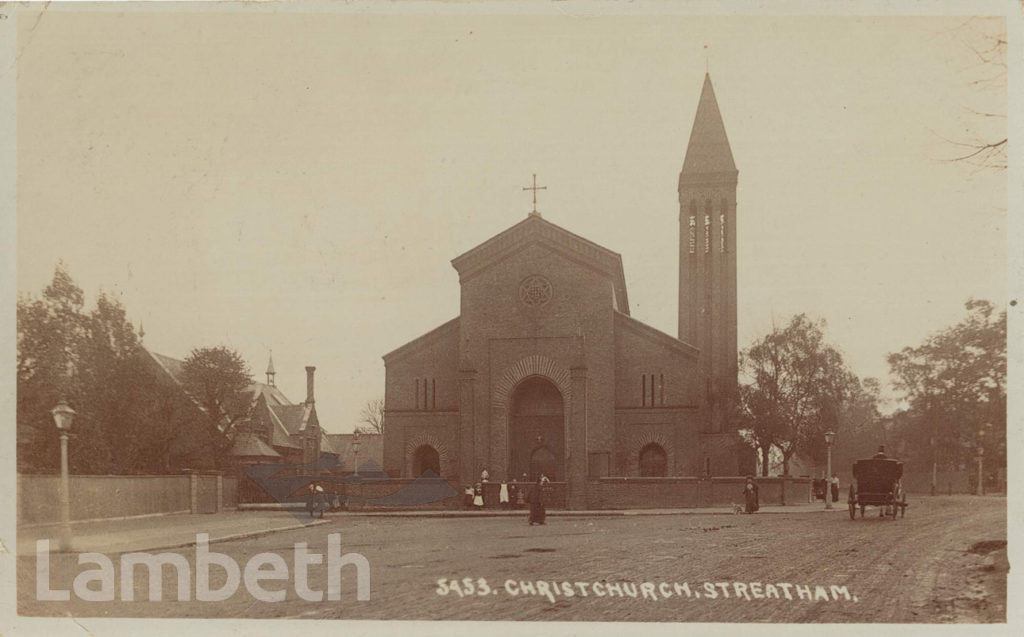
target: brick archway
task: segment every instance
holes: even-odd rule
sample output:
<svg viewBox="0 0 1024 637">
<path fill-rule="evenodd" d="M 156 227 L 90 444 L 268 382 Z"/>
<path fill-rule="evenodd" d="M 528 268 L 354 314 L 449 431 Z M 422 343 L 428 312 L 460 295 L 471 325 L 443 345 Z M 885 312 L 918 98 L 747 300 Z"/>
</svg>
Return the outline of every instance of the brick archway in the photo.
<svg viewBox="0 0 1024 637">
<path fill-rule="evenodd" d="M 629 440 L 626 446 L 627 454 L 626 463 L 631 475 L 640 475 L 640 453 L 647 446 L 653 444 L 658 445 L 664 451 L 666 458 L 666 475 L 670 476 L 675 474 L 675 456 L 674 449 L 668 436 L 661 432 L 647 430 L 634 435 Z"/>
<path fill-rule="evenodd" d="M 432 434 L 421 432 L 413 432 L 407 437 L 405 446 L 403 475 L 407 477 L 419 477 L 413 475 L 414 455 L 421 446 L 430 446 L 437 452 L 442 476 L 450 475 L 456 472 L 452 464 L 452 454 L 448 444 Z"/>
<path fill-rule="evenodd" d="M 492 395 L 492 407 L 507 409 L 512 392 L 519 383 L 530 376 L 542 376 L 553 382 L 562 394 L 564 400 L 568 403 L 571 392 L 571 383 L 569 370 L 543 355 L 531 355 L 510 366 L 495 385 Z"/>
<path fill-rule="evenodd" d="M 541 377 L 551 382 L 562 396 L 564 421 L 563 426 L 564 435 L 568 438 L 571 408 L 571 375 L 569 369 L 542 355 L 532 355 L 521 359 L 506 369 L 494 386 L 491 396 L 491 415 L 490 460 L 494 469 L 500 469 L 501 473 L 507 475 L 510 468 L 509 425 L 512 395 L 519 384 L 531 377 Z M 562 443 L 568 450 L 567 440 Z"/>
</svg>

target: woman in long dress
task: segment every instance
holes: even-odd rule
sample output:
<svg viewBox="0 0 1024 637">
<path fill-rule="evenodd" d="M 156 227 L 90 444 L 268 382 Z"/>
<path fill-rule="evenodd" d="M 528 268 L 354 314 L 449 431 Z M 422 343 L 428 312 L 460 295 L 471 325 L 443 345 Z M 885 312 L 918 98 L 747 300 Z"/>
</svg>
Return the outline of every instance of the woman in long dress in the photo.
<svg viewBox="0 0 1024 637">
<path fill-rule="evenodd" d="M 507 482 L 501 482 L 499 489 L 499 503 L 503 509 L 510 509 L 510 499 L 509 486 Z"/>
<path fill-rule="evenodd" d="M 745 512 L 749 514 L 756 512 L 759 508 L 758 495 L 758 488 L 752 477 L 748 476 L 744 488 Z"/>
<path fill-rule="evenodd" d="M 543 525 L 545 522 L 546 510 L 544 504 L 544 491 L 540 477 L 538 477 L 535 483 L 532 485 L 528 499 L 530 504 L 529 523 L 531 525 L 538 524 Z"/>
</svg>

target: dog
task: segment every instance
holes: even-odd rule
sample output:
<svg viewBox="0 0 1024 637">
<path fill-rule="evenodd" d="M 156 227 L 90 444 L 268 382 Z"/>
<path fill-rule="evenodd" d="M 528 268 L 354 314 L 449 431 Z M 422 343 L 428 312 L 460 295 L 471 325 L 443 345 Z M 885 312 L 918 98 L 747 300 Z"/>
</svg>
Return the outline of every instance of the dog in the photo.
<svg viewBox="0 0 1024 637">
<path fill-rule="evenodd" d="M 740 514 L 745 512 L 745 510 L 744 506 L 740 505 L 741 504 L 732 503 L 732 511 L 734 515 L 736 514 Z"/>
</svg>

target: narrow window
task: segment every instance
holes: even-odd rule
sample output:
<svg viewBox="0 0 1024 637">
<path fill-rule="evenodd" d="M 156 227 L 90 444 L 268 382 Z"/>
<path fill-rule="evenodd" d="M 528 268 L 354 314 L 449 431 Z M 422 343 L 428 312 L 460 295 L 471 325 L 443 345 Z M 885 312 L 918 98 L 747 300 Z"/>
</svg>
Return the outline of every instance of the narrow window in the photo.
<svg viewBox="0 0 1024 637">
<path fill-rule="evenodd" d="M 654 374 L 651 374 L 650 379 L 650 406 L 655 406 L 655 389 Z"/>
<path fill-rule="evenodd" d="M 663 373 L 659 375 L 660 404 L 663 406 L 664 404 L 664 377 Z"/>
<path fill-rule="evenodd" d="M 690 205 L 689 226 L 688 230 L 689 234 L 689 253 L 693 255 L 696 251 L 696 225 L 697 205 L 696 200 L 691 200 Z"/>
<path fill-rule="evenodd" d="M 647 375 L 643 373 L 642 378 L 642 406 L 646 406 L 647 386 L 646 387 L 647 379 Z"/>
<path fill-rule="evenodd" d="M 711 200 L 706 198 L 705 203 L 705 254 L 711 252 Z"/>
<path fill-rule="evenodd" d="M 722 198 L 721 203 L 721 212 L 719 216 L 720 228 L 719 232 L 720 238 L 720 253 L 726 253 L 726 216 L 728 208 L 728 201 L 726 198 Z"/>
<path fill-rule="evenodd" d="M 431 409 L 436 409 L 436 380 L 431 378 Z"/>
<path fill-rule="evenodd" d="M 419 400 L 420 394 L 420 379 L 416 378 L 416 387 L 415 391 L 416 401 L 416 409 L 420 409 L 420 404 Z"/>
<path fill-rule="evenodd" d="M 424 410 L 428 409 L 428 389 L 427 380 L 425 377 L 423 380 L 423 408 Z"/>
</svg>

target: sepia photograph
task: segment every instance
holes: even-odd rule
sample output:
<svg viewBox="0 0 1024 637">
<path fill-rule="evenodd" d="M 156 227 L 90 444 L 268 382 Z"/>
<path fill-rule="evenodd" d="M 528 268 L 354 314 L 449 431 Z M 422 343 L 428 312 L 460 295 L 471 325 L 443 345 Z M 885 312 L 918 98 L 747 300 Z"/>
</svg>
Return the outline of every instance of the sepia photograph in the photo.
<svg viewBox="0 0 1024 637">
<path fill-rule="evenodd" d="M 546 630 L 718 630 L 799 623 L 927 634 L 939 625 L 1010 634 L 1021 613 L 1013 603 L 1014 453 L 1021 436 L 1012 327 L 1020 310 L 1020 172 L 1010 146 L 1024 4 L 1011 0 L 967 3 L 789 3 L 417 2 L 30 3 L 1 5 L 9 196 L 4 217 L 8 370 L 0 386 L 9 427 L 1 463 L 9 484 L 0 548 L 5 634 L 267 633 Z"/>
</svg>

